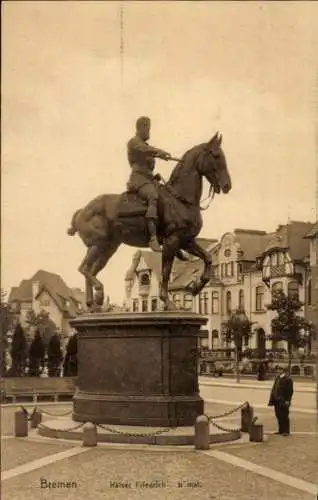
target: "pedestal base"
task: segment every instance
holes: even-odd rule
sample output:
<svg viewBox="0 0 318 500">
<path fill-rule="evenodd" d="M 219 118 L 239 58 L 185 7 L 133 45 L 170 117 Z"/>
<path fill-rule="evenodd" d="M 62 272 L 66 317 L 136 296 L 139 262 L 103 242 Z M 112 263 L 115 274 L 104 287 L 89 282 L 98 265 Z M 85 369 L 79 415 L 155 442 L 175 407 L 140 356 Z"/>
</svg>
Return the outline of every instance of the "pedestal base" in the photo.
<svg viewBox="0 0 318 500">
<path fill-rule="evenodd" d="M 145 426 L 149 425 L 156 426 L 189 426 L 193 425 L 197 416 L 204 413 L 204 402 L 199 396 L 190 398 L 179 396 L 172 397 L 166 396 L 123 396 L 119 394 L 110 396 L 99 394 L 91 394 L 79 391 L 74 397 L 74 406 L 73 419 L 76 421 L 88 421 L 98 423 L 107 423 L 112 424 Z"/>
<path fill-rule="evenodd" d="M 78 332 L 78 387 L 74 397 L 73 420 L 123 425 L 158 426 L 193 426 L 197 416 L 204 412 L 204 401 L 199 397 L 198 380 L 198 341 L 200 326 L 206 323 L 205 318 L 194 313 L 174 312 L 151 313 L 93 314 L 81 317 L 71 322 Z"/>
</svg>

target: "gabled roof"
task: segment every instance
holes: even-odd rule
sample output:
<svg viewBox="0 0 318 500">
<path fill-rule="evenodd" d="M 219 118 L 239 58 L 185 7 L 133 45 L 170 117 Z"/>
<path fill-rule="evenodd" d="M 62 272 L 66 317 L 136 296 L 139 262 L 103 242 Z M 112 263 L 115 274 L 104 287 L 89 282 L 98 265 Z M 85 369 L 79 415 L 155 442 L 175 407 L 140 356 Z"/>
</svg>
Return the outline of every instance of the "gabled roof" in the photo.
<svg viewBox="0 0 318 500">
<path fill-rule="evenodd" d="M 239 245 L 242 251 L 242 255 L 238 257 L 239 260 L 250 261 L 255 261 L 256 259 L 264 250 L 269 241 L 270 235 L 264 231 L 251 230 L 247 229 L 235 229 L 234 232 L 235 239 Z"/>
<path fill-rule="evenodd" d="M 309 222 L 291 221 L 287 224 L 278 226 L 276 231 L 270 235 L 271 237 L 263 253 L 267 253 L 275 249 L 288 249 L 288 251 L 292 260 L 297 261 L 304 260 L 309 254 L 309 242 L 305 237 L 313 229 L 313 224 Z"/>
<path fill-rule="evenodd" d="M 63 312 L 72 315 L 76 312 L 77 305 L 80 301 L 76 297 L 72 289 L 68 288 L 61 276 L 44 270 L 39 270 L 28 280 L 22 280 L 18 287 L 12 287 L 9 298 L 9 302 L 17 301 L 20 302 L 32 302 L 33 293 L 32 288 L 33 283 L 38 282 L 39 286 L 38 295 L 45 289 L 50 295 L 56 303 L 59 309 Z M 66 307 L 66 302 L 70 304 Z"/>
<path fill-rule="evenodd" d="M 313 226 L 309 232 L 303 237 L 305 238 L 314 238 L 318 236 L 318 220 Z"/>
</svg>

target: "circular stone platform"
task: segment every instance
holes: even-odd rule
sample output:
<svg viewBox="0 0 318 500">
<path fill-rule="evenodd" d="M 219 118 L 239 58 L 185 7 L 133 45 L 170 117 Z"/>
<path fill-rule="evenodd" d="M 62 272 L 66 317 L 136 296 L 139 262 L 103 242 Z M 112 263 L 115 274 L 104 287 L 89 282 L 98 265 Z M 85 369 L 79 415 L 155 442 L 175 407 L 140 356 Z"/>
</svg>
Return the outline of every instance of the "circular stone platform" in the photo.
<svg viewBox="0 0 318 500">
<path fill-rule="evenodd" d="M 98 442 L 109 443 L 136 444 L 163 445 L 194 445 L 194 427 L 188 427 L 184 426 L 175 428 L 167 429 L 164 433 L 162 427 L 123 426 L 119 425 L 111 426 L 104 425 L 103 427 L 97 426 L 97 438 Z M 83 441 L 83 424 L 79 424 L 70 418 L 58 418 L 60 419 L 51 420 L 39 425 L 38 430 L 39 435 L 43 437 Z M 210 444 L 217 443 L 221 443 L 238 440 L 241 436 L 241 431 L 237 430 L 225 432 L 218 429 L 210 424 Z M 221 426 L 226 428 L 226 423 L 222 425 L 222 421 L 216 421 Z M 106 426 L 110 430 L 105 430 Z"/>
</svg>

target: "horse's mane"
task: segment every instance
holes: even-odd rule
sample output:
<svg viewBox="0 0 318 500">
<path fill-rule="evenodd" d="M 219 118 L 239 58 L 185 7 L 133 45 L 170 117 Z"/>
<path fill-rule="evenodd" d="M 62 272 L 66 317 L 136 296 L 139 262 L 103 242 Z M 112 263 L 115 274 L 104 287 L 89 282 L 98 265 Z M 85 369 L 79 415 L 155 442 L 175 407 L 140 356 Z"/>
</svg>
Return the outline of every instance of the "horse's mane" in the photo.
<svg viewBox="0 0 318 500">
<path fill-rule="evenodd" d="M 201 147 L 203 145 L 198 145 L 200 146 L 195 146 L 190 149 L 183 155 L 181 159 L 173 169 L 169 179 L 168 184 L 172 186 L 176 181 L 180 180 L 181 177 L 187 176 L 189 175 L 189 171 L 193 168 L 194 151 Z"/>
</svg>

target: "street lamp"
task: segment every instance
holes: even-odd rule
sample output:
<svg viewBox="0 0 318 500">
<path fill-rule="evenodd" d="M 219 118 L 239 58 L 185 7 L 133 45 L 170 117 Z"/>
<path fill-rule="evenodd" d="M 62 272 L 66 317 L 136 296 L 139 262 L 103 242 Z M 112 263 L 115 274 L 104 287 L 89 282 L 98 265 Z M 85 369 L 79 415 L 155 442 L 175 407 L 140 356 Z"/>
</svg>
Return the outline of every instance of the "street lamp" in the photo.
<svg viewBox="0 0 318 500">
<path fill-rule="evenodd" d="M 242 346 L 243 338 L 244 334 L 249 333 L 250 327 L 250 323 L 248 317 L 243 309 L 237 309 L 235 313 L 231 316 L 234 333 L 234 337 L 236 356 L 236 380 L 239 384 L 240 380 L 239 359 L 239 346 Z"/>
</svg>

